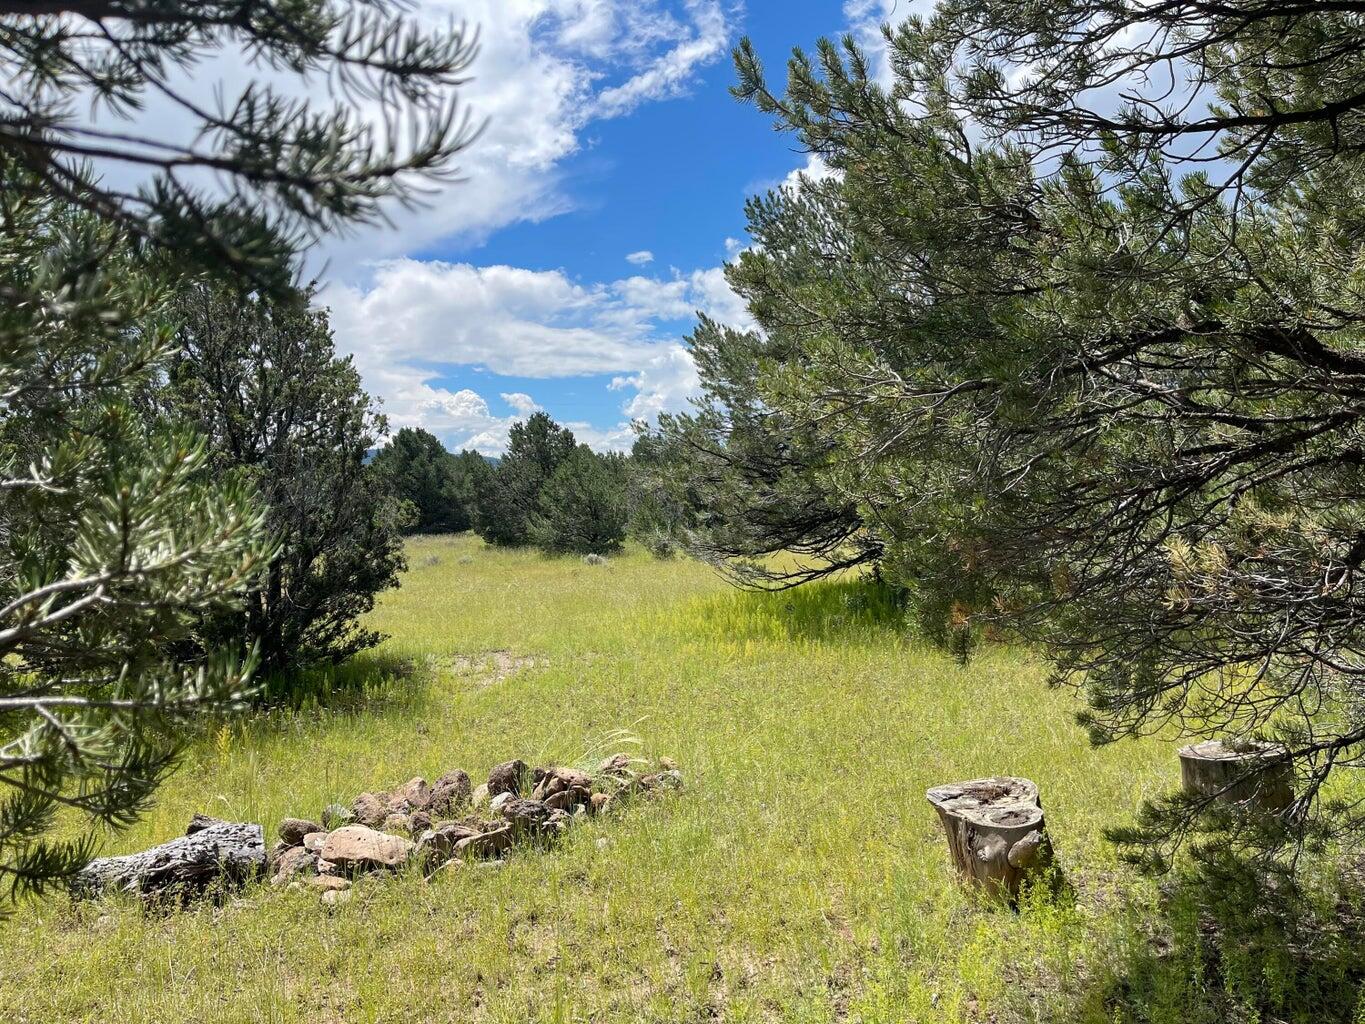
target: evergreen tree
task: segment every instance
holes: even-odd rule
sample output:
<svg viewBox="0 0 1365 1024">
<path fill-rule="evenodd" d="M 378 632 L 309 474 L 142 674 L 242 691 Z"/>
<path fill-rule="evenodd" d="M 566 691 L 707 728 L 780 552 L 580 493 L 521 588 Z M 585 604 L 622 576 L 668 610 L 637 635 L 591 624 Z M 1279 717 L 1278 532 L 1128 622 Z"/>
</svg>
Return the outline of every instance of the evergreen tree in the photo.
<svg viewBox="0 0 1365 1024">
<path fill-rule="evenodd" d="M 664 530 L 695 556 L 709 562 L 740 586 L 783 589 L 877 561 L 883 551 L 879 539 L 865 524 L 856 503 L 823 477 L 838 443 L 813 424 L 789 416 L 764 401 L 759 389 L 760 367 L 774 366 L 794 350 L 779 335 L 737 331 L 704 318 L 689 339 L 702 390 L 691 413 L 661 415 L 656 431 L 641 436 L 636 453 L 638 515 L 666 516 L 666 521 L 637 527 L 658 538 Z M 798 555 L 796 563 L 770 559 L 779 552 Z"/>
<path fill-rule="evenodd" d="M 477 527 L 480 536 L 490 543 L 501 546 L 519 546 L 531 543 L 531 521 L 538 514 L 540 491 L 559 467 L 576 449 L 572 432 L 558 425 L 545 412 L 537 412 L 524 422 L 515 424 L 511 429 L 508 448 L 479 499 Z"/>
<path fill-rule="evenodd" d="M 134 413 L 132 403 L 154 393 L 174 342 L 164 300 L 190 275 L 240 270 L 258 287 L 286 293 L 298 248 L 329 229 L 379 219 L 385 199 L 411 203 L 471 137 L 454 96 L 475 50 L 469 32 L 426 32 L 397 4 L 305 0 L 285 6 L 241 0 L 177 3 L 0 0 L 0 434 L 0 541 L 0 792 L 0 872 L 15 890 L 49 884 L 77 868 L 90 849 L 89 838 L 55 844 L 43 838 L 59 806 L 117 825 L 137 814 L 163 775 L 187 720 L 241 700 L 249 668 L 218 652 L 196 664 L 170 654 L 202 647 L 195 631 L 204 614 L 239 600 L 270 551 L 250 485 L 235 472 L 203 473 L 212 458 L 202 440 Z M 240 94 L 201 101 L 186 95 L 173 76 L 202 70 L 224 54 L 262 70 Z M 338 83 L 342 99 L 329 108 L 287 96 L 303 77 Z M 102 122 L 140 109 L 150 96 L 172 107 L 168 115 L 123 131 Z M 91 159 L 146 171 L 142 186 L 103 181 Z"/>
<path fill-rule="evenodd" d="M 215 634 L 247 636 L 259 646 L 263 669 L 277 673 L 322 661 L 339 662 L 378 643 L 383 636 L 360 625 L 360 617 L 372 608 L 377 592 L 396 586 L 403 563 L 400 530 L 406 523 L 383 475 L 364 465 L 364 457 L 386 427 L 348 358 L 337 358 L 325 312 L 309 308 L 307 292 L 283 299 L 243 294 L 231 288 L 205 285 L 182 291 L 177 302 L 179 350 L 171 360 L 168 412 L 191 423 L 208 439 L 215 467 L 248 472 L 269 507 L 268 524 L 280 547 L 242 614 L 217 621 Z"/>
<path fill-rule="evenodd" d="M 397 432 L 371 463 L 374 471 L 381 475 L 396 496 L 411 503 L 416 511 L 409 532 L 432 534 L 464 532 L 471 524 L 468 508 L 468 486 L 462 487 L 462 474 L 467 477 L 468 467 L 446 450 L 435 436 L 419 428 L 403 428 Z"/>
<path fill-rule="evenodd" d="M 1073 0 L 1047 5 L 947 0 L 930 19 L 911 19 L 887 37 L 894 84 L 883 89 L 851 40 L 792 58 L 785 94 L 770 91 L 751 46 L 738 49 L 739 92 L 833 168 L 832 177 L 755 199 L 748 208 L 753 245 L 729 277 L 783 357 L 759 364 L 755 395 L 797 435 L 809 430 L 833 445 L 820 460 L 819 486 L 853 503 L 884 545 L 880 571 L 914 591 L 927 618 L 951 636 L 990 621 L 1037 641 L 1091 701 L 1085 721 L 1098 743 L 1174 723 L 1198 734 L 1280 741 L 1300 775 L 1299 797 L 1271 836 L 1245 822 L 1222 838 L 1293 850 L 1305 837 L 1365 826 L 1350 807 L 1321 798 L 1332 769 L 1365 755 L 1365 601 L 1355 584 L 1365 564 L 1365 512 L 1357 389 L 1365 362 L 1360 272 L 1365 244 L 1361 29 L 1355 12 L 1331 3 L 1147 4 Z M 1143 855 L 1158 863 L 1205 809 L 1199 801 L 1174 801 L 1151 816 Z M 1114 81 L 1133 83 L 1132 98 L 1114 110 L 1085 104 Z M 1188 69 L 1188 92 L 1164 74 L 1173 64 Z"/>
<path fill-rule="evenodd" d="M 530 533 L 535 544 L 550 554 L 608 554 L 620 549 L 626 536 L 627 511 L 625 498 L 626 460 L 622 455 L 598 455 L 586 445 L 579 445 L 557 468 L 543 486 L 538 497 L 538 514 L 531 520 Z"/>
<path fill-rule="evenodd" d="M 177 425 L 145 420 L 133 400 L 156 386 L 175 341 L 166 287 L 121 231 L 63 202 L 42 199 L 40 189 L 0 190 L 0 881 L 10 897 L 60 882 L 88 861 L 101 826 L 125 826 L 143 809 L 171 766 L 194 717 L 237 705 L 246 696 L 253 661 L 238 638 L 191 661 L 175 653 L 198 642 L 196 627 L 203 614 L 237 606 L 272 553 L 258 497 L 241 472 L 204 473 L 212 458 L 203 439 Z M 59 812 L 68 814 L 73 837 L 57 841 L 46 838 Z M 0 153 L 0 172 L 8 182 L 25 173 Z"/>
</svg>

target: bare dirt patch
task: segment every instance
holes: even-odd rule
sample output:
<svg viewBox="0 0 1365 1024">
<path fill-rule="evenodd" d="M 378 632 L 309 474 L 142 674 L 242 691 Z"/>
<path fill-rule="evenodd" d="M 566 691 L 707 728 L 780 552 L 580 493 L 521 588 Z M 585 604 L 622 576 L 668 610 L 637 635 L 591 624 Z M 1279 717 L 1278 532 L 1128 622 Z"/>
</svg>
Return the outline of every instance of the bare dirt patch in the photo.
<svg viewBox="0 0 1365 1024">
<path fill-rule="evenodd" d="M 427 662 L 433 671 L 458 678 L 480 688 L 500 683 L 525 670 L 542 667 L 548 664 L 547 659 L 515 654 L 505 649 L 473 654 L 463 654 L 444 657 L 430 656 Z"/>
</svg>

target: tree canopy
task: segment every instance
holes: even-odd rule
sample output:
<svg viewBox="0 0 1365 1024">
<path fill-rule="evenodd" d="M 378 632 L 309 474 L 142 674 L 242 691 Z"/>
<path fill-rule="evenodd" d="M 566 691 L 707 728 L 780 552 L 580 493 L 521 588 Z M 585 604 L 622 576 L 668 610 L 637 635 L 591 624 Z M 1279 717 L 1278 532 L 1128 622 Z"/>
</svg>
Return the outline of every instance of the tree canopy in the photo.
<svg viewBox="0 0 1365 1024">
<path fill-rule="evenodd" d="M 728 274 L 763 330 L 751 397 L 721 396 L 727 421 L 757 406 L 789 438 L 818 437 L 825 446 L 806 478 L 823 494 L 856 507 L 855 536 L 880 547 L 879 572 L 910 590 L 930 627 L 960 640 L 987 622 L 1036 641 L 1090 699 L 1085 720 L 1098 742 L 1176 722 L 1191 733 L 1283 742 L 1303 781 L 1281 841 L 1359 825 L 1350 810 L 1320 798 L 1328 774 L 1365 754 L 1365 606 L 1355 588 L 1365 557 L 1360 445 L 1362 183 L 1357 79 L 1365 73 L 1356 14 L 1337 4 L 1117 4 L 1078 0 L 1045 6 L 952 0 L 887 34 L 893 84 L 881 87 L 852 39 L 792 58 L 784 92 L 771 89 L 750 45 L 737 49 L 738 95 L 753 102 L 832 168 L 833 176 L 756 198 L 747 207 L 753 243 Z M 1202 808 L 1173 803 L 1148 818 L 1156 836 L 1141 854 L 1159 862 Z M 735 375 L 722 361 L 701 360 L 705 384 L 714 390 Z M 758 341 L 736 334 L 720 341 L 742 364 Z"/>
<path fill-rule="evenodd" d="M 245 471 L 255 483 L 268 508 L 267 524 L 280 546 L 258 586 L 249 594 L 244 614 L 229 616 L 215 625 L 216 635 L 247 637 L 259 647 L 263 669 L 272 672 L 295 670 L 317 662 L 339 662 L 383 638 L 359 622 L 379 591 L 396 586 L 403 562 L 400 531 L 406 520 L 385 479 L 364 464 L 365 454 L 387 428 L 349 359 L 336 356 L 325 312 L 309 308 L 307 293 L 279 299 L 244 294 L 226 287 L 201 286 L 180 291 L 175 306 L 180 347 L 170 361 L 170 386 L 164 394 L 165 412 L 208 437 L 214 468 Z"/>
</svg>

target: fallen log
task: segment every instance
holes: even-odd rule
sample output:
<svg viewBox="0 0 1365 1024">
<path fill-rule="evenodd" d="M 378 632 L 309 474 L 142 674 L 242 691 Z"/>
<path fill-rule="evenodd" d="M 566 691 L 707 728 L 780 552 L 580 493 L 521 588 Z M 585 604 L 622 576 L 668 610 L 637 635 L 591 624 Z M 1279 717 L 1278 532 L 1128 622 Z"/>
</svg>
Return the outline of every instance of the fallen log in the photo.
<svg viewBox="0 0 1365 1024">
<path fill-rule="evenodd" d="M 1052 854 L 1037 786 L 1030 780 L 1013 777 L 995 777 L 933 787 L 925 794 L 940 816 L 953 863 L 965 880 L 1014 900 L 1024 876 L 1051 863 Z"/>
<path fill-rule="evenodd" d="M 1216 739 L 1183 747 L 1179 751 L 1182 787 L 1186 794 L 1273 812 L 1283 811 L 1294 801 L 1292 766 L 1286 758 L 1283 748 L 1268 744 L 1248 743 L 1230 745 Z"/>
<path fill-rule="evenodd" d="M 260 824 L 238 823 L 221 823 L 202 828 L 188 835 L 139 853 L 94 859 L 74 877 L 71 888 L 74 896 L 91 898 L 118 892 L 151 897 L 174 897 L 184 899 L 203 894 L 210 886 L 217 885 L 221 890 L 244 883 L 265 870 L 266 854 L 263 828 Z"/>
</svg>

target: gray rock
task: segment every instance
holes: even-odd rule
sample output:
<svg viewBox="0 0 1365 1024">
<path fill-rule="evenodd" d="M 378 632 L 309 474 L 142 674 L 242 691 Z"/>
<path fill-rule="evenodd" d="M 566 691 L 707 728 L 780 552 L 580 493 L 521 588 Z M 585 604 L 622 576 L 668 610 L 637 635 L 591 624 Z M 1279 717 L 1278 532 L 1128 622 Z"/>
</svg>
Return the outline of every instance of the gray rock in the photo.
<svg viewBox="0 0 1365 1024">
<path fill-rule="evenodd" d="M 328 831 L 354 823 L 355 817 L 350 809 L 341 804 L 333 803 L 324 810 L 322 817 L 323 829 Z"/>
<path fill-rule="evenodd" d="M 285 852 L 274 866 L 274 875 L 270 883 L 275 886 L 283 885 L 292 880 L 298 875 L 315 875 L 317 871 L 317 856 L 302 846 L 293 846 Z"/>
<path fill-rule="evenodd" d="M 372 828 L 378 828 L 391 812 L 387 799 L 373 793 L 361 793 L 355 800 L 352 806 L 353 822 Z"/>
</svg>

